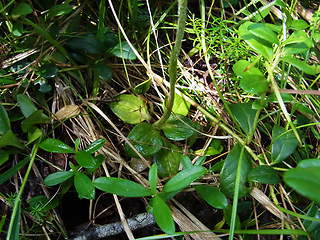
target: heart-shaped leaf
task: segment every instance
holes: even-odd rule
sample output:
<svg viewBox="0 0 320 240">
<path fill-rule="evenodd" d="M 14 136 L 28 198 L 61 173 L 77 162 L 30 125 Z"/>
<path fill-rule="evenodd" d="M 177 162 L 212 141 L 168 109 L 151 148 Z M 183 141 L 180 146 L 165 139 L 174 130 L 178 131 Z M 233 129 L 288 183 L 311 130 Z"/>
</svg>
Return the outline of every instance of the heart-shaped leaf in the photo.
<svg viewBox="0 0 320 240">
<path fill-rule="evenodd" d="M 205 185 L 196 185 L 194 187 L 198 194 L 208 203 L 215 208 L 219 209 L 223 209 L 227 207 L 228 205 L 228 201 L 224 194 L 220 192 L 218 188 Z"/>
<path fill-rule="evenodd" d="M 135 182 L 129 180 L 110 177 L 102 177 L 98 178 L 93 182 L 95 187 L 103 191 L 121 196 L 126 197 L 140 197 L 151 196 L 152 194 L 151 190 Z"/>
<path fill-rule="evenodd" d="M 61 141 L 57 139 L 49 138 L 47 139 L 46 139 L 40 143 L 39 147 L 46 151 L 50 152 L 59 153 L 75 153 L 75 150 Z"/>
<path fill-rule="evenodd" d="M 245 185 L 247 178 L 248 174 L 252 167 L 250 163 L 249 158 L 246 152 L 241 155 L 241 144 L 236 144 L 229 153 L 226 159 L 220 175 L 220 185 L 222 192 L 228 197 L 232 198 L 234 194 L 237 173 L 240 156 L 242 157 L 241 162 L 240 174 L 239 193 L 238 198 L 242 198 L 248 193 L 249 189 Z"/>
<path fill-rule="evenodd" d="M 150 121 L 151 117 L 147 109 L 146 103 L 144 101 L 133 95 L 132 95 L 125 94 L 121 95 L 115 99 L 116 101 L 110 103 L 109 105 L 112 111 L 123 121 L 130 124 L 136 124 L 141 122 L 145 120 Z"/>
<path fill-rule="evenodd" d="M 229 107 L 232 113 L 236 119 L 239 123 L 243 130 L 249 135 L 250 135 L 256 130 L 252 127 L 254 127 L 255 117 L 257 112 L 258 111 L 252 108 L 252 103 L 238 103 L 234 104 L 231 104 Z"/>
<path fill-rule="evenodd" d="M 252 169 L 249 174 L 248 177 L 249 180 L 252 181 L 265 184 L 278 184 L 280 181 L 279 175 L 277 174 L 276 170 L 273 169 L 273 167 L 266 165 L 260 165 L 262 166 L 258 166 Z"/>
<path fill-rule="evenodd" d="M 75 173 L 71 171 L 59 171 L 61 172 L 56 172 L 49 175 L 44 179 L 44 185 L 49 186 L 53 186 L 63 182 L 67 180 L 73 176 L 74 176 Z"/>
<path fill-rule="evenodd" d="M 95 188 L 90 178 L 86 175 L 82 173 L 77 171 L 75 174 L 74 178 L 74 182 L 75 188 L 78 193 L 79 198 L 92 199 L 96 198 L 95 197 Z"/>
<path fill-rule="evenodd" d="M 162 230 L 168 234 L 173 234 L 175 231 L 175 226 L 170 209 L 164 200 L 163 200 L 158 196 L 154 196 L 154 197 L 152 200 L 153 214 L 158 225 Z"/>
<path fill-rule="evenodd" d="M 149 156 L 153 156 L 155 154 L 160 151 L 160 150 L 163 145 L 162 139 L 159 131 L 157 130 L 151 125 L 147 123 L 143 122 L 144 123 L 137 124 L 130 132 L 127 138 L 128 138 L 131 143 L 140 154 L 145 157 Z M 127 144 L 125 146 L 125 153 L 132 157 L 139 157 L 135 151 Z"/>
</svg>

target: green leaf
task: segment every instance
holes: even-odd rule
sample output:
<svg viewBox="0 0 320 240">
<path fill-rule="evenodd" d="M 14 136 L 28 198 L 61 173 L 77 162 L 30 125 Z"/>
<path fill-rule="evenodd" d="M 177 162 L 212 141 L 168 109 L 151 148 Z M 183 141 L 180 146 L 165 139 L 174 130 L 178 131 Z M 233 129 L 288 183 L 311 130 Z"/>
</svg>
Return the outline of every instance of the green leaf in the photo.
<svg viewBox="0 0 320 240">
<path fill-rule="evenodd" d="M 168 192 L 173 192 L 179 190 L 181 190 L 189 185 L 194 181 L 205 173 L 206 173 L 206 169 L 204 167 L 200 166 L 193 166 L 195 167 L 189 169 L 185 169 L 181 171 L 176 175 L 169 180 L 164 186 L 163 191 Z"/>
<path fill-rule="evenodd" d="M 318 203 L 320 203 L 320 167 L 316 166 L 318 167 L 306 167 L 308 168 L 297 167 L 293 169 L 291 169 L 284 173 L 284 181 L 297 192 L 306 197 L 317 202 Z"/>
<path fill-rule="evenodd" d="M 107 80 L 111 79 L 112 75 L 112 69 L 106 65 L 104 61 L 101 61 L 99 62 L 93 66 L 93 68 L 95 72 L 95 74 L 97 74 L 98 75 L 100 79 L 107 81 Z"/>
<path fill-rule="evenodd" d="M 300 163 L 299 161 L 298 167 L 304 168 L 313 167 L 320 167 L 320 159 L 316 158 L 318 159 L 308 159 L 302 160 Z"/>
<path fill-rule="evenodd" d="M 253 34 L 253 35 L 266 41 L 271 43 L 278 44 L 279 42 L 279 40 L 276 34 L 268 27 L 263 23 L 255 23 L 249 26 L 248 27 L 249 32 Z"/>
<path fill-rule="evenodd" d="M 53 78 L 57 76 L 58 74 L 58 70 L 59 70 L 56 64 L 50 63 L 42 65 L 39 69 L 38 72 L 38 73 L 41 77 L 48 78 Z"/>
<path fill-rule="evenodd" d="M 53 186 L 63 182 L 74 176 L 75 173 L 71 171 L 58 171 L 60 172 L 56 172 L 49 175 L 44 179 L 44 185 L 49 186 Z"/>
<path fill-rule="evenodd" d="M 234 194 L 235 186 L 236 175 L 237 175 L 238 164 L 241 154 L 241 144 L 236 144 L 229 153 L 226 159 L 220 175 L 220 185 L 222 192 L 228 197 L 232 198 Z M 249 189 L 245 185 L 247 180 L 247 176 L 250 171 L 252 167 L 248 156 L 246 152 L 242 153 L 241 169 L 240 176 L 239 193 L 238 198 L 242 198 L 248 193 Z"/>
<path fill-rule="evenodd" d="M 150 121 L 151 117 L 147 109 L 146 103 L 144 101 L 133 95 L 121 94 L 123 95 L 121 95 L 115 99 L 115 101 L 110 103 L 109 105 L 112 111 L 123 121 L 130 124 L 136 124 L 144 121 L 145 120 Z"/>
<path fill-rule="evenodd" d="M 9 158 L 10 152 L 5 150 L 0 149 L 0 166 L 9 160 Z M 2 179 L 1 177 L 0 179 Z"/>
<path fill-rule="evenodd" d="M 20 95 L 17 95 L 17 99 L 21 110 L 25 118 L 29 117 L 30 115 L 36 111 L 37 111 L 37 109 L 35 105 L 30 99 L 27 95 L 22 94 L 18 94 Z"/>
<path fill-rule="evenodd" d="M 56 16 L 60 16 L 66 14 L 67 14 L 73 11 L 73 9 L 71 5 L 67 3 L 62 4 L 56 5 L 55 5 L 50 8 L 48 12 L 47 18 L 51 18 Z"/>
<path fill-rule="evenodd" d="M 129 180 L 110 177 L 102 177 L 98 178 L 93 182 L 95 187 L 103 191 L 121 196 L 126 197 L 140 197 L 151 196 L 152 194 L 151 190 L 135 182 Z"/>
<path fill-rule="evenodd" d="M 158 169 L 158 173 L 160 177 L 167 177 L 173 175 L 177 173 L 179 169 L 181 159 L 183 158 L 182 151 L 181 149 L 173 144 L 169 143 L 171 142 L 164 141 L 164 147 L 166 148 L 163 148 L 153 156 L 153 160 L 156 164 Z"/>
<path fill-rule="evenodd" d="M 75 153 L 75 150 L 61 141 L 57 139 L 49 138 L 47 139 L 46 139 L 40 143 L 39 147 L 46 151 L 56 153 Z"/>
<path fill-rule="evenodd" d="M 105 160 L 105 156 L 101 154 L 96 156 L 95 156 L 93 160 L 93 166 L 89 168 L 86 169 L 86 174 L 90 174 L 96 170 Z"/>
<path fill-rule="evenodd" d="M 150 187 L 152 194 L 156 194 L 157 188 L 157 177 L 158 179 L 157 172 L 157 166 L 158 165 L 154 164 L 150 167 L 149 173 L 149 177 L 148 175 Z"/>
<path fill-rule="evenodd" d="M 218 188 L 205 185 L 195 185 L 194 187 L 198 194 L 208 203 L 213 207 L 219 209 L 223 209 L 227 207 L 228 205 L 228 201 L 224 194 L 220 192 Z"/>
<path fill-rule="evenodd" d="M 40 208 L 38 207 L 41 206 L 41 209 L 39 209 L 42 213 L 46 212 L 50 210 L 59 206 L 59 202 L 56 198 L 52 199 L 45 197 L 47 196 L 42 195 L 38 195 L 38 196 L 32 198 L 28 200 L 28 202 L 30 206 L 28 209 L 32 210 L 31 211 L 36 208 Z"/>
<path fill-rule="evenodd" d="M 123 58 L 129 60 L 135 60 L 136 58 L 136 56 L 134 52 L 131 48 L 128 43 L 124 41 L 116 45 L 110 52 L 112 54 L 120 58 Z"/>
<path fill-rule="evenodd" d="M 21 16 L 24 16 L 29 14 L 33 12 L 32 8 L 29 4 L 25 3 L 20 3 L 16 5 L 15 5 L 12 11 L 11 12 L 12 17 L 15 19 Z"/>
<path fill-rule="evenodd" d="M 301 71 L 306 73 L 310 75 L 315 75 L 320 73 L 320 66 L 318 65 L 310 65 L 303 61 L 296 58 L 296 57 L 289 56 L 285 56 L 281 58 L 281 60 L 286 62 L 297 68 Z"/>
<path fill-rule="evenodd" d="M 236 104 L 231 104 L 229 107 L 236 120 L 237 120 L 242 128 L 249 136 L 252 135 L 255 130 L 254 128 L 255 118 L 257 112 L 258 111 L 252 108 L 252 103 L 234 103 Z"/>
<path fill-rule="evenodd" d="M 279 163 L 281 162 L 291 155 L 299 145 L 299 141 L 297 139 L 293 131 L 286 132 L 288 131 L 284 128 L 280 126 L 274 126 L 273 130 L 272 131 L 272 138 L 273 142 L 272 145 L 272 153 L 271 155 L 273 164 Z"/>
<path fill-rule="evenodd" d="M 106 48 L 104 44 L 98 39 L 97 39 L 96 35 L 91 34 L 87 34 L 85 35 L 81 35 L 71 39 L 67 41 L 67 47 L 71 49 L 73 52 L 83 54 L 91 54 L 95 55 L 104 54 L 106 53 Z M 75 56 L 82 58 L 83 58 L 83 56 L 75 54 L 74 54 L 73 58 Z M 80 60 L 83 61 L 87 61 L 84 59 Z"/>
<path fill-rule="evenodd" d="M 20 199 L 16 199 L 15 202 L 16 207 L 17 205 L 17 209 L 16 214 L 11 216 L 10 226 L 9 226 L 7 238 L 9 240 L 19 240 L 20 227 L 21 209 L 21 201 Z"/>
<path fill-rule="evenodd" d="M 155 154 L 160 151 L 160 150 L 163 145 L 162 139 L 159 131 L 157 130 L 151 125 L 147 123 L 143 122 L 144 123 L 137 124 L 130 132 L 127 138 L 128 138 L 131 143 L 140 154 L 145 157 L 149 156 L 153 156 Z M 126 143 L 125 148 L 125 150 L 126 154 L 132 157 L 139 157 L 135 151 Z"/>
<path fill-rule="evenodd" d="M 284 103 L 289 103 L 293 101 L 294 99 L 291 94 L 287 93 L 281 93 L 280 95 Z M 279 103 L 278 99 L 277 98 L 275 93 L 271 93 L 267 98 L 267 100 L 268 102 Z"/>
<path fill-rule="evenodd" d="M 232 209 L 232 205 L 228 205 L 228 207 L 223 209 L 223 214 L 226 222 L 230 227 L 231 223 Z M 236 216 L 235 227 L 235 229 L 241 229 L 241 223 L 238 213 Z"/>
<path fill-rule="evenodd" d="M 273 169 L 273 167 L 266 165 L 262 165 L 254 168 L 249 172 L 248 176 L 248 180 L 251 181 L 252 181 L 265 184 L 276 184 L 280 183 L 280 179 L 278 174 L 277 174 L 276 170 Z"/>
<path fill-rule="evenodd" d="M 305 226 L 306 230 L 310 235 L 310 232 L 312 237 L 314 235 L 312 234 L 318 230 L 319 232 L 320 224 L 320 223 L 315 221 L 305 220 L 303 222 L 304 227 Z M 314 202 L 311 205 L 311 206 L 308 211 L 306 216 L 311 217 L 316 219 L 320 219 L 320 210 L 318 205 Z M 312 238 L 315 239 L 317 238 Z"/>
<path fill-rule="evenodd" d="M 93 168 L 95 165 L 93 156 L 89 153 L 85 151 L 77 151 L 75 154 L 75 158 L 79 165 L 84 167 L 87 168 Z"/>
<path fill-rule="evenodd" d="M 289 29 L 298 30 L 304 30 L 309 27 L 309 24 L 305 21 L 302 19 L 296 19 L 298 20 L 293 20 L 290 26 L 289 25 Z"/>
<path fill-rule="evenodd" d="M 180 114 L 186 116 L 188 114 L 191 104 L 184 99 L 184 98 L 179 95 L 175 93 L 174 103 L 173 105 L 172 112 L 176 114 Z"/>
<path fill-rule="evenodd" d="M 11 178 L 13 176 L 22 168 L 30 161 L 30 157 L 26 157 L 21 161 L 19 162 L 15 165 L 6 171 L 4 173 L 0 174 L 0 185 L 1 185 Z"/>
<path fill-rule="evenodd" d="M 17 37 L 18 37 L 22 36 L 24 28 L 23 30 L 23 23 L 19 21 L 17 23 L 16 21 L 13 25 L 12 30 L 12 34 Z"/>
<path fill-rule="evenodd" d="M 155 196 L 152 201 L 153 213 L 155 219 L 158 225 L 162 230 L 168 234 L 173 234 L 175 231 L 175 226 L 171 213 L 170 209 L 163 199 L 162 201 L 162 199 L 158 196 Z"/>
<path fill-rule="evenodd" d="M 134 92 L 139 95 L 144 94 L 149 90 L 151 83 L 151 78 L 149 78 L 149 79 L 141 83 L 134 88 Z"/>
<path fill-rule="evenodd" d="M 106 140 L 104 139 L 98 139 L 96 140 L 89 145 L 89 146 L 84 150 L 90 154 L 92 154 L 99 150 L 106 142 Z"/>
<path fill-rule="evenodd" d="M 25 147 L 20 141 L 14 133 L 10 130 L 4 134 L 0 139 L 0 148 L 8 146 L 12 146 L 16 147 L 20 149 L 24 149 Z"/>
<path fill-rule="evenodd" d="M 209 146 L 209 147 L 206 148 L 202 155 L 204 156 L 209 155 L 216 155 L 220 154 L 223 150 L 223 148 L 220 141 L 217 139 L 213 139 Z M 202 149 L 198 149 L 200 150 L 196 150 L 194 153 L 198 155 L 204 150 Z"/>
<path fill-rule="evenodd" d="M 273 56 L 273 50 L 272 45 L 271 43 L 260 38 L 251 33 L 248 28 L 255 23 L 249 22 L 247 21 L 240 26 L 238 32 L 241 37 L 259 54 L 260 54 L 269 60 L 272 60 Z"/>
<path fill-rule="evenodd" d="M 31 127 L 28 131 L 28 141 L 27 145 L 28 145 L 37 139 L 41 137 L 42 137 L 42 130 L 36 127 Z"/>
<path fill-rule="evenodd" d="M 78 193 L 79 198 L 94 199 L 95 197 L 95 188 L 90 178 L 86 175 L 80 172 L 76 172 L 74 178 L 74 182 L 75 188 Z"/>
<path fill-rule="evenodd" d="M 10 122 L 10 120 L 6 111 L 4 107 L 0 104 L 0 136 L 1 136 L 7 132 L 11 129 Z"/>
<path fill-rule="evenodd" d="M 162 127 L 161 129 L 163 130 L 164 134 L 168 139 L 176 141 L 184 140 L 192 136 L 195 132 L 195 128 L 196 128 L 192 121 L 185 116 L 176 114 L 177 115 L 171 115 L 169 118 Z"/>
<path fill-rule="evenodd" d="M 43 110 L 38 110 L 34 112 L 29 116 L 21 123 L 21 127 L 23 131 L 23 132 L 27 132 L 30 128 L 37 124 L 44 123 L 49 123 L 51 122 L 49 117 L 43 114 Z"/>
</svg>

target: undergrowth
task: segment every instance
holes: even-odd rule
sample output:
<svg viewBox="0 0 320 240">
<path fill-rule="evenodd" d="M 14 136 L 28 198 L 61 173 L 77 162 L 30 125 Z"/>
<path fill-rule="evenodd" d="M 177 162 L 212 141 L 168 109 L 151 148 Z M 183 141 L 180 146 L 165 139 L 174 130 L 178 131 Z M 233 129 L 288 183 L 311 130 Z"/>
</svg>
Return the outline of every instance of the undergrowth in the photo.
<svg viewBox="0 0 320 240">
<path fill-rule="evenodd" d="M 98 226 L 117 222 L 120 232 L 104 231 L 103 236 L 109 239 L 275 239 L 320 239 L 319 206 L 320 202 L 319 119 L 320 102 L 319 97 L 320 12 L 317 3 L 302 1 L 206 1 L 194 2 L 182 0 L 176 1 L 102 1 L 1 1 L 0 91 L 0 194 L 1 204 L 0 237 L 8 239 L 97 239 Z M 78 218 L 69 218 L 78 211 Z M 126 233 L 111 238 L 122 231 Z"/>
</svg>

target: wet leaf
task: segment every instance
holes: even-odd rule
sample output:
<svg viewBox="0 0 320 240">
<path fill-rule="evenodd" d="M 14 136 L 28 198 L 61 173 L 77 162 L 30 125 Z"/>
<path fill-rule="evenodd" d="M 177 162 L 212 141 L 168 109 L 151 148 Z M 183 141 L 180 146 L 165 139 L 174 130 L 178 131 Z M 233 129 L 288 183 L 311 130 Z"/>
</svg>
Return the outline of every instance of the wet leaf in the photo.
<svg viewBox="0 0 320 240">
<path fill-rule="evenodd" d="M 49 175 L 44 179 L 44 185 L 49 186 L 53 186 L 61 183 L 65 181 L 74 176 L 74 172 L 70 171 L 59 171 L 61 172 L 56 172 Z"/>
<path fill-rule="evenodd" d="M 84 150 L 90 154 L 92 154 L 99 150 L 106 142 L 106 140 L 104 139 L 98 139 L 96 140 L 89 145 L 89 146 Z"/>
<path fill-rule="evenodd" d="M 76 172 L 74 178 L 74 182 L 75 188 L 78 193 L 79 198 L 92 199 L 96 198 L 95 197 L 95 188 L 90 178 L 86 175 L 80 172 Z"/>
<path fill-rule="evenodd" d="M 132 95 L 123 94 L 116 98 L 116 101 L 110 103 L 109 105 L 112 111 L 123 121 L 130 124 L 136 124 L 144 121 L 145 120 L 149 121 L 151 117 L 147 109 L 146 103 L 137 97 L 133 95 Z"/>
<path fill-rule="evenodd" d="M 219 209 L 223 209 L 227 207 L 228 205 L 228 201 L 224 194 L 220 192 L 218 188 L 205 185 L 195 185 L 194 187 L 198 194 L 208 203 L 213 207 Z"/>
<path fill-rule="evenodd" d="M 262 165 L 254 168 L 249 172 L 248 178 L 251 182 L 252 181 L 265 184 L 277 184 L 281 181 L 278 174 L 277 175 L 277 171 L 273 169 L 273 167 L 266 165 Z"/>
<path fill-rule="evenodd" d="M 110 52 L 112 54 L 120 58 L 122 58 L 130 60 L 135 60 L 136 58 L 136 56 L 134 52 L 131 48 L 128 43 L 124 41 L 116 45 Z"/>
<path fill-rule="evenodd" d="M 75 153 L 75 150 L 66 144 L 61 141 L 57 139 L 51 138 L 49 138 L 44 140 L 40 143 L 39 147 L 46 151 L 50 152 L 59 153 Z"/>
<path fill-rule="evenodd" d="M 151 190 L 135 182 L 129 180 L 117 178 L 109 177 L 99 177 L 101 178 L 97 178 L 94 182 L 94 186 L 99 189 L 103 191 L 121 196 L 126 197 L 138 197 L 151 196 L 152 194 Z"/>
<path fill-rule="evenodd" d="M 173 234 L 175 231 L 175 226 L 171 213 L 170 209 L 163 199 L 162 201 L 162 199 L 158 196 L 155 196 L 153 199 L 152 204 L 153 210 L 153 214 L 158 225 L 162 230 L 168 234 Z"/>
<path fill-rule="evenodd" d="M 243 130 L 249 135 L 250 135 L 255 131 L 254 127 L 255 117 L 257 112 L 258 111 L 252 108 L 252 103 L 237 103 L 235 104 L 231 104 L 229 107 L 232 113 L 240 125 Z"/>
<path fill-rule="evenodd" d="M 131 143 L 140 154 L 145 157 L 149 156 L 153 156 L 155 154 L 160 151 L 160 150 L 163 145 L 162 139 L 159 131 L 157 130 L 151 125 L 147 123 L 143 122 L 144 123 L 137 124 L 130 132 L 127 138 L 128 138 Z M 139 157 L 135 151 L 127 144 L 125 146 L 125 153 L 132 157 Z"/>
</svg>

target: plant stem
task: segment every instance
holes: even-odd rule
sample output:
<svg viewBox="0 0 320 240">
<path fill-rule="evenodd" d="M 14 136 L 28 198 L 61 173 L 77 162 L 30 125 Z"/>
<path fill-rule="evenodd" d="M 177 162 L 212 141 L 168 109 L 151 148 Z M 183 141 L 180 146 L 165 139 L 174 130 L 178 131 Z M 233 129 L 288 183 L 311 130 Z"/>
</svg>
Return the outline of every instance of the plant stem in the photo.
<svg viewBox="0 0 320 240">
<path fill-rule="evenodd" d="M 169 117 L 171 113 L 174 101 L 175 90 L 175 86 L 177 79 L 177 62 L 181 47 L 182 41 L 184 34 L 186 20 L 187 12 L 187 0 L 179 0 L 178 3 L 178 21 L 176 37 L 175 44 L 171 53 L 169 63 L 169 67 L 168 71 L 170 80 L 170 91 L 169 98 L 165 107 L 164 112 L 161 118 L 155 124 L 156 127 L 159 128 L 166 122 Z"/>
</svg>

